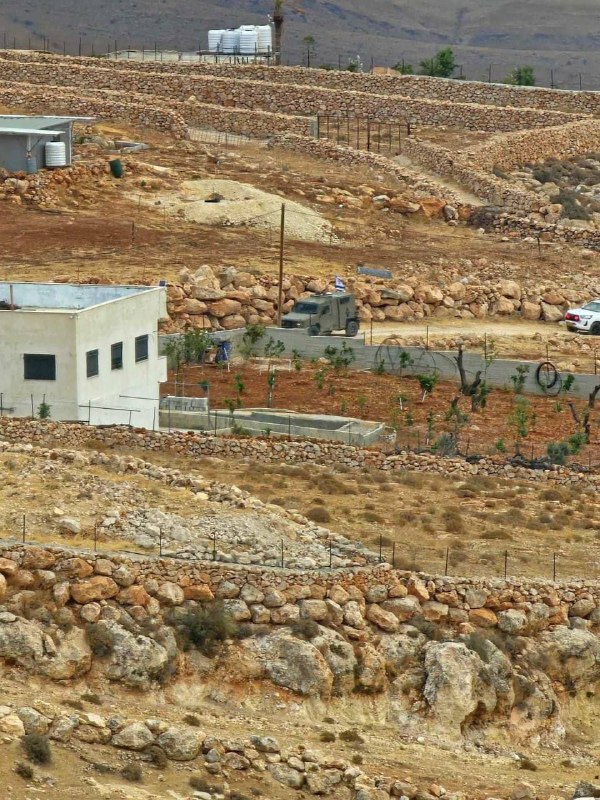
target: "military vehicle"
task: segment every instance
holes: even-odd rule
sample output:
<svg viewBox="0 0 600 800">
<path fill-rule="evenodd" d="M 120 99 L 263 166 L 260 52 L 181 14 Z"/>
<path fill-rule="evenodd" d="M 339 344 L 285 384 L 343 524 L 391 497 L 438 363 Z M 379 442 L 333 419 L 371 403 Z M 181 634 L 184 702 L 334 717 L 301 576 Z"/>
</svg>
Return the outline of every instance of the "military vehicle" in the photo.
<svg viewBox="0 0 600 800">
<path fill-rule="evenodd" d="M 291 311 L 282 317 L 282 327 L 308 329 L 309 335 L 321 335 L 330 334 L 336 331 L 344 331 L 345 335 L 352 337 L 356 336 L 359 330 L 359 322 L 354 295 L 344 292 L 318 294 L 298 300 Z"/>
</svg>

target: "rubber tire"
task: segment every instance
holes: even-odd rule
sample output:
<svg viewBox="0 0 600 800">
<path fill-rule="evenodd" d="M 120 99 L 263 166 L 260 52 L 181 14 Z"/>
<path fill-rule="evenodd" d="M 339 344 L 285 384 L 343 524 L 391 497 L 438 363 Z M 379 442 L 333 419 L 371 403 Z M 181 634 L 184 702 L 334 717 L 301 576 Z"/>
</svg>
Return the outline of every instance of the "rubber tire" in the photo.
<svg viewBox="0 0 600 800">
<path fill-rule="evenodd" d="M 318 336 L 320 333 L 320 326 L 317 322 L 317 324 L 310 325 L 308 329 L 308 332 L 310 336 Z"/>
<path fill-rule="evenodd" d="M 346 325 L 345 332 L 346 336 L 350 337 L 354 337 L 358 334 L 359 328 L 359 322 L 356 320 L 349 320 Z"/>
<path fill-rule="evenodd" d="M 593 323 L 590 329 L 590 334 L 596 336 L 600 335 L 600 322 L 596 322 L 594 323 Z"/>
</svg>

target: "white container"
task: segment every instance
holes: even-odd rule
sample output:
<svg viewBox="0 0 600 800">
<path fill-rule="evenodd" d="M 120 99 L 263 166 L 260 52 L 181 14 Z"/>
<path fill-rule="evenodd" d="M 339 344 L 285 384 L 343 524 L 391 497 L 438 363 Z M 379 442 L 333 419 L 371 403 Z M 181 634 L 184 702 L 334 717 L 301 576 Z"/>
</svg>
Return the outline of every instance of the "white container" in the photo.
<svg viewBox="0 0 600 800">
<path fill-rule="evenodd" d="M 258 37 L 256 29 L 254 26 L 244 26 L 240 31 L 240 53 L 244 55 L 255 55 L 258 48 Z"/>
<path fill-rule="evenodd" d="M 219 52 L 221 48 L 221 42 L 224 31 L 223 29 L 214 29 L 208 31 L 208 50 L 211 52 Z"/>
<path fill-rule="evenodd" d="M 239 49 L 240 33 L 238 29 L 228 29 L 223 32 L 221 43 L 221 52 L 228 54 L 232 54 L 238 52 Z"/>
<path fill-rule="evenodd" d="M 257 26 L 258 42 L 258 52 L 262 54 L 272 53 L 272 29 L 270 25 L 264 25 L 262 26 Z"/>
<path fill-rule="evenodd" d="M 45 144 L 45 163 L 46 167 L 63 167 L 67 165 L 66 152 L 66 146 L 64 142 L 49 142 Z"/>
</svg>

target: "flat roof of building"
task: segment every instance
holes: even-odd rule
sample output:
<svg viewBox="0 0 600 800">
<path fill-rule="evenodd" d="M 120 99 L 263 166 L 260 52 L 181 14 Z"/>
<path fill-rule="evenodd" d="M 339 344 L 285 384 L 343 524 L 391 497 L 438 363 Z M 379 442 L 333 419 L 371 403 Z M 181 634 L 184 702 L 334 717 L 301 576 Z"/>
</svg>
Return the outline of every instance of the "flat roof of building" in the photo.
<svg viewBox="0 0 600 800">
<path fill-rule="evenodd" d="M 44 115 L 28 115 L 6 114 L 0 114 L 0 124 L 12 127 L 30 128 L 31 127 L 45 128 L 50 124 L 62 124 L 66 122 L 87 121 L 94 121 L 96 117 L 82 116 Z"/>
<path fill-rule="evenodd" d="M 6 311 L 6 305 L 13 306 L 15 311 L 77 311 L 91 308 L 105 303 L 128 298 L 144 293 L 156 291 L 162 287 L 149 286 L 106 285 L 84 284 L 11 282 L 0 282 L 0 303 Z"/>
<path fill-rule="evenodd" d="M 43 130 L 39 129 L 25 128 L 5 127 L 0 125 L 0 135 L 27 136 L 31 135 L 42 136 L 56 136 L 61 135 L 63 131 L 52 130 L 48 129 Z"/>
</svg>

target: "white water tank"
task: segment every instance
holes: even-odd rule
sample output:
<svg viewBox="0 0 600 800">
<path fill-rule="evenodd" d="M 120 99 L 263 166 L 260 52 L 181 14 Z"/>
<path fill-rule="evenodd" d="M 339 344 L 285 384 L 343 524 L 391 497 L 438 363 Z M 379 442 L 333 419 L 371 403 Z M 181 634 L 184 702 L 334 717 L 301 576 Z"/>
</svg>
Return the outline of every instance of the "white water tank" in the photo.
<svg viewBox="0 0 600 800">
<path fill-rule="evenodd" d="M 270 25 L 264 25 L 260 26 L 257 26 L 258 44 L 258 53 L 264 54 L 272 52 L 272 29 Z"/>
<path fill-rule="evenodd" d="M 242 26 L 240 29 L 240 53 L 246 55 L 253 55 L 256 53 L 258 46 L 258 38 L 257 31 L 255 26 Z"/>
<path fill-rule="evenodd" d="M 239 48 L 240 33 L 238 29 L 228 29 L 223 32 L 221 43 L 221 50 L 223 53 L 230 54 L 237 52 Z"/>
<path fill-rule="evenodd" d="M 208 31 L 208 50 L 211 52 L 219 52 L 221 48 L 221 42 L 224 31 L 223 29 L 214 29 Z"/>
<path fill-rule="evenodd" d="M 66 146 L 64 142 L 49 142 L 45 144 L 45 163 L 46 167 L 63 167 L 67 165 L 66 152 Z"/>
</svg>

